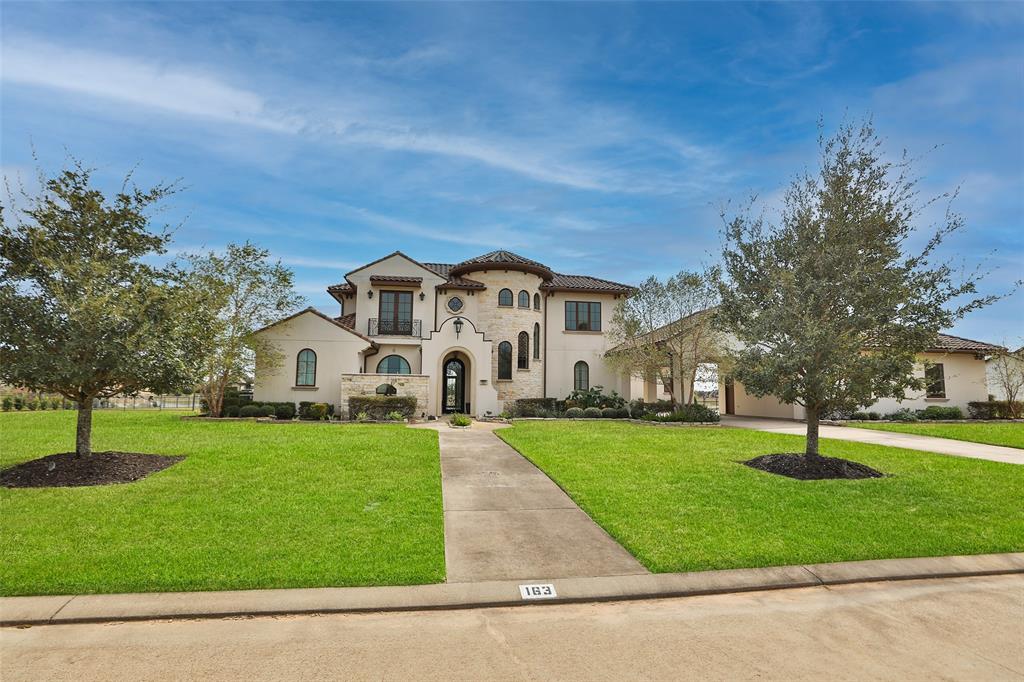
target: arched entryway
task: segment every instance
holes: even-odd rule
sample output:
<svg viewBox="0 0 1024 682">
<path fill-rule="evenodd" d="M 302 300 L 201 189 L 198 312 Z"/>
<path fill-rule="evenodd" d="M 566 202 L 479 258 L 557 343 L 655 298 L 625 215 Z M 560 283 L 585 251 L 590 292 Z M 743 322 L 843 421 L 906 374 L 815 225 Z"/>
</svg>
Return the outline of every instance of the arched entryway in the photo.
<svg viewBox="0 0 1024 682">
<path fill-rule="evenodd" d="M 455 352 L 446 356 L 442 364 L 441 403 L 443 413 L 468 413 L 470 408 L 467 392 L 467 358 L 461 353 Z"/>
</svg>

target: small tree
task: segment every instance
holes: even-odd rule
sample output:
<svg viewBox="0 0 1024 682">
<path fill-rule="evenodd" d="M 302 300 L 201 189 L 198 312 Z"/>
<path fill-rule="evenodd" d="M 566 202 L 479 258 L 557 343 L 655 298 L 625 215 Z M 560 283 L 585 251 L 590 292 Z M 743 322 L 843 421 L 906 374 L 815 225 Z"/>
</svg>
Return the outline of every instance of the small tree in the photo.
<svg viewBox="0 0 1024 682">
<path fill-rule="evenodd" d="M 0 212 L 0 381 L 38 392 L 57 393 L 78 404 L 78 419 L 75 451 L 78 456 L 90 455 L 93 401 L 117 394 L 132 394 L 144 389 L 156 392 L 176 391 L 195 383 L 200 360 L 192 352 L 203 317 L 193 308 L 196 298 L 174 268 L 151 265 L 143 260 L 164 253 L 170 237 L 166 228 L 158 234 L 150 231 L 147 210 L 176 190 L 164 184 L 145 191 L 131 185 L 130 175 L 118 193 L 109 198 L 91 185 L 91 170 L 76 161 L 52 179 L 40 172 L 40 192 L 34 197 L 20 190 L 26 207 L 16 210 L 13 224 Z"/>
<path fill-rule="evenodd" d="M 908 176 L 908 161 L 883 161 L 879 141 L 870 123 L 842 126 L 832 139 L 820 139 L 821 166 L 817 176 L 805 172 L 790 184 L 778 226 L 745 212 L 725 224 L 724 258 L 726 278 L 719 287 L 722 299 L 718 317 L 742 346 L 734 353 L 732 374 L 756 397 L 772 394 L 785 403 L 802 405 L 806 409 L 807 437 L 805 457 L 818 457 L 818 425 L 821 415 L 834 411 L 852 411 L 884 397 L 901 398 L 907 390 L 923 390 L 925 381 L 914 376 L 915 357 L 935 343 L 937 333 L 969 312 L 994 301 L 994 296 L 976 297 L 977 273 L 966 274 L 956 282 L 949 263 L 932 263 L 936 249 L 948 235 L 964 227 L 962 217 L 949 211 L 920 252 L 906 255 L 923 206 L 916 205 L 915 181 Z"/>
<path fill-rule="evenodd" d="M 1019 402 L 1024 395 L 1024 346 L 1014 351 L 1002 351 L 989 361 L 988 375 L 995 387 L 997 387 L 1008 402 L 1008 407 L 1010 418 L 1020 418 Z"/>
<path fill-rule="evenodd" d="M 653 276 L 644 281 L 614 313 L 611 336 L 618 345 L 608 358 L 611 363 L 631 375 L 651 380 L 658 375 L 665 379 L 666 369 L 678 364 L 682 375 L 676 379 L 685 387 L 692 402 L 696 402 L 695 383 L 702 363 L 718 361 L 724 345 L 722 334 L 714 322 L 713 308 L 717 305 L 719 296 L 717 285 L 720 275 L 719 267 L 708 267 L 700 271 L 682 271 L 663 282 Z"/>
<path fill-rule="evenodd" d="M 208 294 L 209 309 L 207 317 L 213 320 L 203 332 L 204 353 L 200 391 L 206 401 L 211 416 L 221 417 L 225 390 L 232 381 L 253 373 L 258 352 L 261 372 L 272 371 L 281 361 L 280 353 L 270 344 L 253 333 L 293 311 L 304 302 L 293 290 L 293 274 L 279 262 L 269 262 L 269 252 L 247 242 L 242 245 L 230 244 L 223 255 L 215 253 L 189 255 L 193 282 Z"/>
</svg>

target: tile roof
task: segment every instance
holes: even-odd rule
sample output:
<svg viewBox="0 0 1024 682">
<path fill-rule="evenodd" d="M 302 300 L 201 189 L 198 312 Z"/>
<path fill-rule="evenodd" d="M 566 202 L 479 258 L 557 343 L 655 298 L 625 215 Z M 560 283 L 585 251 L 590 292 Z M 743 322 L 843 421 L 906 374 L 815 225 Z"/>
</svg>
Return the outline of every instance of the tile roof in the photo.
<svg viewBox="0 0 1024 682">
<path fill-rule="evenodd" d="M 1006 349 L 1000 346 L 973 340 L 947 334 L 938 333 L 936 344 L 928 350 L 935 352 L 964 352 L 989 353 L 1006 350 Z"/>
<path fill-rule="evenodd" d="M 421 284 L 423 280 L 423 277 L 391 275 L 371 275 L 369 279 L 372 282 L 376 282 L 400 284 Z"/>
<path fill-rule="evenodd" d="M 334 318 L 335 320 L 343 326 L 354 330 L 355 326 L 355 321 L 356 315 L 357 314 L 353 313 Z"/>
<path fill-rule="evenodd" d="M 503 250 L 496 250 L 486 254 L 465 260 L 457 264 L 459 266 L 468 265 L 498 263 L 505 264 L 510 264 L 529 265 L 547 269 L 547 266 L 509 251 Z"/>
<path fill-rule="evenodd" d="M 591 276 L 554 273 L 553 279 L 541 285 L 542 289 L 553 291 L 592 291 L 602 293 L 616 293 L 627 294 L 633 291 L 634 287 L 624 284 Z"/>
<path fill-rule="evenodd" d="M 352 325 L 347 325 L 343 320 L 350 316 L 344 316 L 340 318 L 332 318 L 312 307 L 308 307 L 293 314 L 278 320 L 258 330 L 253 333 L 260 333 L 278 325 L 296 318 L 306 313 L 310 313 L 361 338 L 375 348 L 378 346 L 372 339 L 354 330 L 354 314 L 351 315 L 352 319 Z"/>
</svg>

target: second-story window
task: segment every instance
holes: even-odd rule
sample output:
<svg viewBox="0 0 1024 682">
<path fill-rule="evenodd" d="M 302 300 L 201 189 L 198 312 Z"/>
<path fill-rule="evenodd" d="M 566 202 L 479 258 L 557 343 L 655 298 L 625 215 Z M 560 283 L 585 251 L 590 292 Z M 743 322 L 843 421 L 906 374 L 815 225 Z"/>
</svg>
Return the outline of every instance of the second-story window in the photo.
<svg viewBox="0 0 1024 682">
<path fill-rule="evenodd" d="M 601 331 L 601 303 L 595 302 L 566 301 L 565 306 L 565 329 L 572 331 Z"/>
<path fill-rule="evenodd" d="M 535 293 L 533 297 L 533 305 L 534 309 L 539 311 L 541 308 L 541 298 L 539 293 Z"/>
<path fill-rule="evenodd" d="M 513 295 L 511 290 L 506 288 L 499 291 L 498 298 L 498 306 L 504 306 L 511 307 L 513 304 Z"/>
<path fill-rule="evenodd" d="M 518 334 L 517 345 L 517 369 L 528 369 L 529 365 L 529 336 L 527 332 L 523 331 Z"/>
<path fill-rule="evenodd" d="M 534 328 L 533 359 L 540 359 L 540 327 L 539 323 L 535 323 Z"/>
<path fill-rule="evenodd" d="M 381 291 L 379 302 L 379 319 L 378 334 L 412 335 L 413 292 L 409 291 Z"/>
<path fill-rule="evenodd" d="M 518 295 L 518 307 L 523 308 L 530 308 L 530 296 L 528 292 L 524 290 L 521 290 Z"/>
</svg>

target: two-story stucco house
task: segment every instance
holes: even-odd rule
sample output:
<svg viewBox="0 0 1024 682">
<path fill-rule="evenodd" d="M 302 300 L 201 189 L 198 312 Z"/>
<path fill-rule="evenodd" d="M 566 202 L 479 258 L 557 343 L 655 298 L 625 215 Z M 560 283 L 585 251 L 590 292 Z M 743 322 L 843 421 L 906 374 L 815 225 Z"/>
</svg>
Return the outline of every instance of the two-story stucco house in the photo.
<svg viewBox="0 0 1024 682">
<path fill-rule="evenodd" d="M 264 401 L 321 402 L 337 405 L 337 413 L 346 417 L 348 397 L 383 392 L 418 397 L 417 413 L 429 415 L 457 412 L 479 415 L 500 413 L 518 398 L 564 398 L 574 389 L 599 385 L 629 397 L 655 398 L 661 387 L 636 382 L 607 366 L 604 356 L 610 345 L 608 334 L 614 310 L 632 287 L 595 277 L 555 273 L 544 264 L 507 251 L 496 251 L 455 264 L 423 263 L 397 252 L 349 272 L 343 282 L 327 289 L 340 306 L 339 316 L 331 317 L 309 308 L 258 332 L 275 345 L 284 358 L 273 371 L 257 371 L 253 398 Z"/>
</svg>

